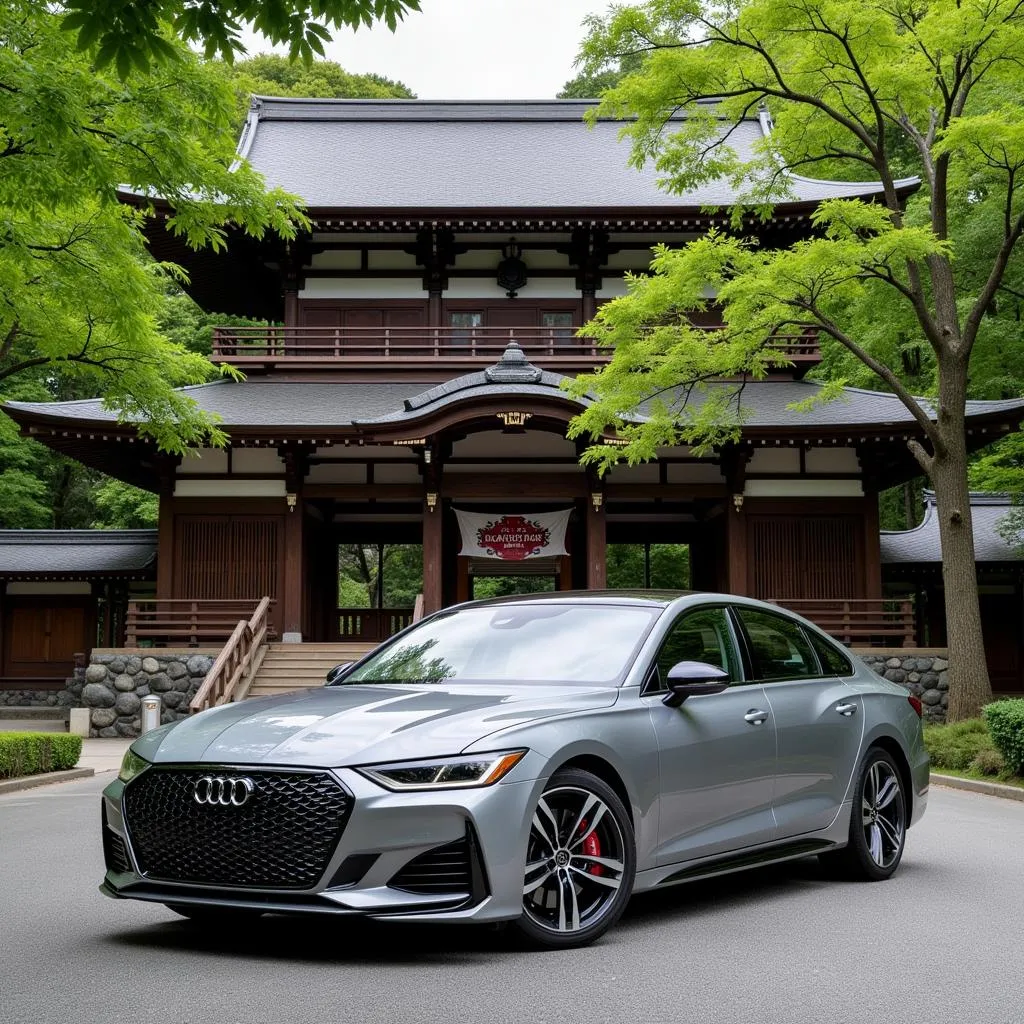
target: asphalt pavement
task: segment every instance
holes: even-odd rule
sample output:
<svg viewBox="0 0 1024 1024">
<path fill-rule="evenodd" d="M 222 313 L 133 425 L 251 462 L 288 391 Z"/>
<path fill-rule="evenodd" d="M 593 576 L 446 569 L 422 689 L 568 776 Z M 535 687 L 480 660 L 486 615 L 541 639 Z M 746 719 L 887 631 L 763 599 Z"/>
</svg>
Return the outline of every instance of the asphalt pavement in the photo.
<svg viewBox="0 0 1024 1024">
<path fill-rule="evenodd" d="M 551 954 L 516 951 L 499 931 L 274 918 L 232 933 L 195 928 L 159 906 L 106 899 L 96 889 L 102 873 L 98 795 L 111 774 L 93 778 L 0 797 L 0 862 L 5 890 L 0 905 L 0 1019 L 7 1024 L 301 1024 L 470 1022 L 474 1024 L 678 1024 L 1016 1024 L 1023 1018 L 1024 978 L 1018 965 L 1024 930 L 1024 804 L 934 787 L 925 819 L 910 832 L 903 865 L 892 881 L 875 885 L 826 881 L 813 860 L 636 897 L 621 924 L 594 947 Z"/>
</svg>

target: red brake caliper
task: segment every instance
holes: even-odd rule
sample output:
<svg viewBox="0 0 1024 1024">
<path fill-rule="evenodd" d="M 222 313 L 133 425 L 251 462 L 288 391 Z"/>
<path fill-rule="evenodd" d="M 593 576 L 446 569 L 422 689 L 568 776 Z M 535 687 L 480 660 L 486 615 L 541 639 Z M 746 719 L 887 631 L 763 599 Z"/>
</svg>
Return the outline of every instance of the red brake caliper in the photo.
<svg viewBox="0 0 1024 1024">
<path fill-rule="evenodd" d="M 597 857 L 601 856 L 601 847 L 599 839 L 595 830 L 583 840 L 582 847 L 584 855 Z M 603 866 L 599 864 L 591 864 L 588 869 L 589 873 L 599 876 L 603 875 Z M 586 820 L 582 820 L 580 826 L 580 833 L 585 832 L 588 824 Z"/>
</svg>

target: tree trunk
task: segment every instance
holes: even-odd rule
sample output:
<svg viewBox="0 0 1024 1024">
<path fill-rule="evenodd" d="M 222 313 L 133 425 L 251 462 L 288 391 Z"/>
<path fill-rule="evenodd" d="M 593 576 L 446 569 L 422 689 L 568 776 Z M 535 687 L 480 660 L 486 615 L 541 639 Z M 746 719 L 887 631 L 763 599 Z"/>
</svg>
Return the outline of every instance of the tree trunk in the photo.
<svg viewBox="0 0 1024 1024">
<path fill-rule="evenodd" d="M 954 722 L 978 716 L 983 705 L 992 700 L 992 691 L 988 673 L 979 604 L 973 532 L 967 476 L 967 458 L 963 426 L 945 432 L 949 449 L 944 457 L 934 459 L 930 476 L 935 492 L 941 546 L 948 648 L 950 652 L 948 675 L 949 680 L 947 721 Z"/>
</svg>

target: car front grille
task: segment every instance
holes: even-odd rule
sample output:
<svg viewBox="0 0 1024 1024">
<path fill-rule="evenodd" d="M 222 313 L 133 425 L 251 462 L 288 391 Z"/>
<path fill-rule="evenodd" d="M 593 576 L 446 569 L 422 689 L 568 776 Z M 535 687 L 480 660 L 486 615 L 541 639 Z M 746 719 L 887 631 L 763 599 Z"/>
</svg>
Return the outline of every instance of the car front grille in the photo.
<svg viewBox="0 0 1024 1024">
<path fill-rule="evenodd" d="M 300 889 L 312 887 L 322 876 L 351 812 L 352 798 L 334 777 L 324 772 L 255 771 L 212 767 L 200 769 L 149 768 L 124 788 L 124 812 L 129 838 L 142 874 L 154 880 L 231 886 Z M 242 805 L 196 802 L 196 784 L 205 777 L 244 778 L 252 783 L 252 792 Z"/>
<path fill-rule="evenodd" d="M 414 858 L 395 874 L 388 883 L 390 887 L 417 894 L 466 894 L 472 891 L 472 872 L 468 836 L 428 851 Z"/>
</svg>

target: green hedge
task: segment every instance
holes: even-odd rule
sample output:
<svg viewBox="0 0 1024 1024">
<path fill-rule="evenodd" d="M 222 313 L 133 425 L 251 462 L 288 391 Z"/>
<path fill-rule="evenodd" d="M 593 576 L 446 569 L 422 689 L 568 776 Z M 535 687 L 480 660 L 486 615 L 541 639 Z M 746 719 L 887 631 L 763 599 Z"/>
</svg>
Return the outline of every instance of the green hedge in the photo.
<svg viewBox="0 0 1024 1024">
<path fill-rule="evenodd" d="M 989 732 L 996 747 L 1002 755 L 1007 769 L 1017 775 L 1024 775 L 1024 699 L 1012 699 L 993 702 L 984 707 L 983 713 Z"/>
<path fill-rule="evenodd" d="M 82 737 L 63 733 L 0 732 L 0 778 L 11 778 L 46 772 L 64 770 L 75 767 L 81 754 Z"/>
</svg>

